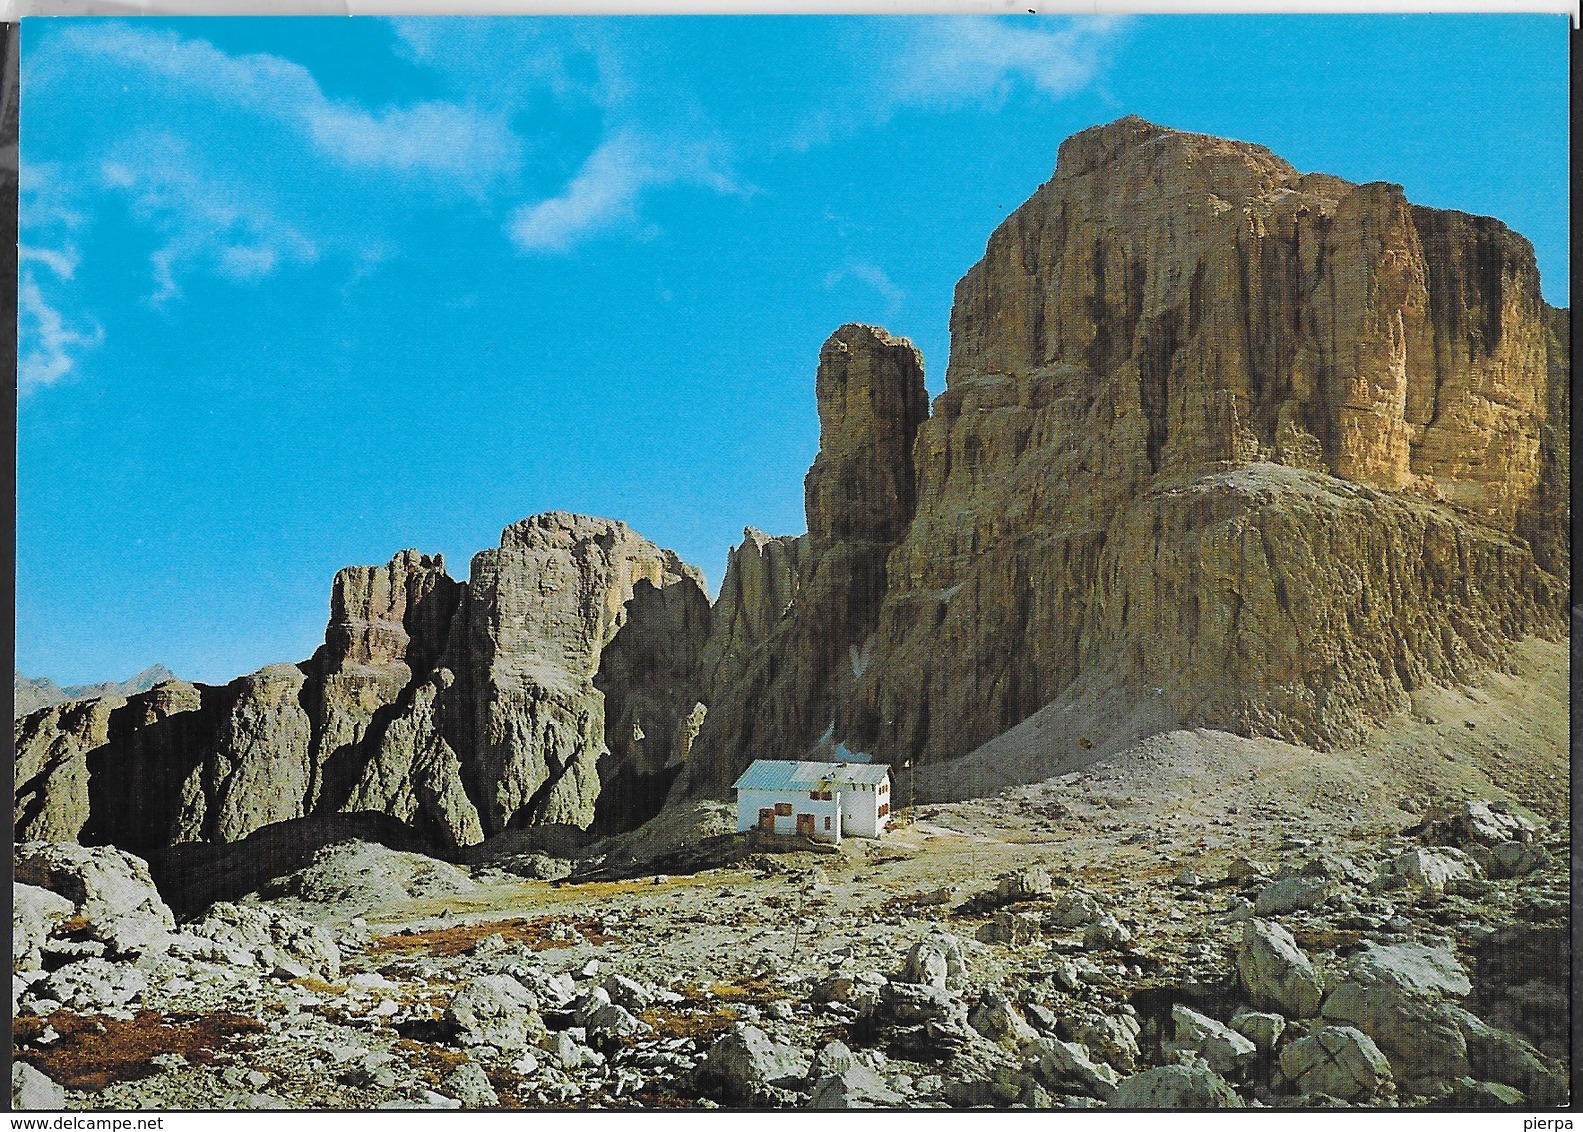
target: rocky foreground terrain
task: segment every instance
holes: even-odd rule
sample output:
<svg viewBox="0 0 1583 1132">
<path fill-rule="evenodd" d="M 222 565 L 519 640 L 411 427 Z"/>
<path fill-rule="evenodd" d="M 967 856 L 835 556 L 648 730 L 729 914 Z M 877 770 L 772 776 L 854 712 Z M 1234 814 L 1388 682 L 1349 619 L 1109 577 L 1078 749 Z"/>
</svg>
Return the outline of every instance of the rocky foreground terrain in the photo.
<svg viewBox="0 0 1583 1132">
<path fill-rule="evenodd" d="M 1531 245 L 1496 220 L 1411 205 L 1399 187 L 1300 173 L 1267 149 L 1124 119 L 1066 140 L 1052 178 L 1003 223 L 957 289 L 945 393 L 929 404 L 919 352 L 880 327 L 841 326 L 817 359 L 820 451 L 805 481 L 807 535 L 745 533 L 712 604 L 697 570 L 618 521 L 553 512 L 512 523 L 460 580 L 418 549 L 336 575 L 323 647 L 219 687 L 179 682 L 42 708 L 17 720 L 15 1005 L 20 1103 L 139 1106 L 1555 1105 L 1567 1099 L 1567 653 L 1570 319 L 1543 302 Z M 846 752 L 892 764 L 901 825 L 882 841 L 828 849 L 730 834 L 729 784 L 753 758 L 830 757 Z"/>
<path fill-rule="evenodd" d="M 114 848 L 31 842 L 16 848 L 15 1095 L 21 1105 L 84 1107 L 1281 1106 L 1552 1106 L 1567 1100 L 1569 938 L 1565 652 L 1537 641 L 1521 649 L 1517 671 L 1457 690 L 1430 691 L 1361 746 L 1328 754 L 1206 730 L 1165 732 L 1044 782 L 974 800 L 918 805 L 885 840 L 828 847 L 734 835 L 728 806 L 705 802 L 670 810 L 637 832 L 566 849 L 526 829 L 488 840 L 464 867 L 354 839 L 324 845 L 300 868 L 176 922 L 140 861 Z"/>
</svg>

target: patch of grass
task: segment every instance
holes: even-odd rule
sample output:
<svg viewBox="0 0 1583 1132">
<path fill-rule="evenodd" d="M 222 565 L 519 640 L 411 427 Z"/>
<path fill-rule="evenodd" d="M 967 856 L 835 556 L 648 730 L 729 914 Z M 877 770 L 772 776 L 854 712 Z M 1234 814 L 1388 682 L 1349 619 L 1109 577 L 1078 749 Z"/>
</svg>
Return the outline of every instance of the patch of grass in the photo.
<svg viewBox="0 0 1583 1132">
<path fill-rule="evenodd" d="M 752 1002 L 756 1004 L 765 1004 L 790 997 L 790 993 L 770 979 L 762 978 L 717 981 L 708 985 L 708 989 L 717 1000 L 728 1002 Z"/>
<path fill-rule="evenodd" d="M 469 1059 L 467 1054 L 447 1047 L 429 1044 L 406 1038 L 398 1038 L 392 1046 L 414 1068 L 429 1087 L 436 1089 L 450 1072 Z"/>
<path fill-rule="evenodd" d="M 482 940 L 499 934 L 510 944 L 536 952 L 573 946 L 576 941 L 557 938 L 552 931 L 558 924 L 573 928 L 588 942 L 597 945 L 612 941 L 612 937 L 600 932 L 598 921 L 590 917 L 555 916 L 535 920 L 519 919 L 486 922 L 414 932 L 403 932 L 375 939 L 367 947 L 368 952 L 380 954 L 419 953 L 437 957 L 455 957 L 469 952 Z"/>
<path fill-rule="evenodd" d="M 99 1091 L 116 1082 L 153 1076 L 161 1071 L 151 1060 L 161 1054 L 179 1054 L 192 1064 L 212 1063 L 221 1049 L 238 1037 L 260 1032 L 265 1028 L 251 1017 L 221 1011 L 180 1021 L 167 1020 L 160 1012 L 144 1009 L 128 1020 L 58 1011 L 43 1020 L 32 1017 L 17 1018 L 13 1027 L 14 1058 L 28 1062 L 65 1087 L 83 1091 Z M 61 1038 L 47 1046 L 36 1046 L 47 1023 Z"/>
<path fill-rule="evenodd" d="M 343 984 L 332 984 L 312 975 L 308 975 L 291 980 L 291 984 L 316 995 L 338 995 L 343 993 L 347 990 L 347 986 Z"/>
<path fill-rule="evenodd" d="M 647 1008 L 639 1013 L 639 1018 L 653 1029 L 657 1037 L 663 1039 L 685 1038 L 695 1040 L 706 1046 L 711 1044 L 741 1018 L 740 1013 L 731 1006 L 722 1005 L 707 1009 L 682 1010 L 659 1006 Z"/>
<path fill-rule="evenodd" d="M 1305 928 L 1299 927 L 1292 930 L 1293 937 L 1300 947 L 1308 951 L 1331 951 L 1344 952 L 1357 949 L 1365 938 L 1362 932 L 1357 931 L 1314 927 Z"/>
</svg>

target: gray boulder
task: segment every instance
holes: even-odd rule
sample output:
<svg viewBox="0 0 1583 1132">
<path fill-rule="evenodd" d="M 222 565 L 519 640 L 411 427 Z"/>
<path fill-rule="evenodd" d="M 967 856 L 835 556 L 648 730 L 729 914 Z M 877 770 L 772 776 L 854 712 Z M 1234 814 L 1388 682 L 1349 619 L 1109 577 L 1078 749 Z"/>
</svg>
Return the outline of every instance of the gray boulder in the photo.
<svg viewBox="0 0 1583 1132">
<path fill-rule="evenodd" d="M 1132 933 L 1112 915 L 1106 914 L 1099 919 L 1088 925 L 1084 933 L 1083 941 L 1085 947 L 1091 950 L 1109 950 L 1123 948 L 1132 941 Z"/>
<path fill-rule="evenodd" d="M 1038 1080 L 1047 1087 L 1058 1092 L 1077 1091 L 1102 1101 L 1107 1100 L 1114 1094 L 1119 1081 L 1118 1075 L 1110 1066 L 1096 1063 L 1089 1057 L 1087 1049 L 1083 1045 L 1052 1038 L 1038 1038 L 1025 1047 L 1032 1071 Z"/>
<path fill-rule="evenodd" d="M 1425 837 L 1433 843 L 1467 848 L 1476 844 L 1491 848 L 1508 841 L 1531 842 L 1537 839 L 1540 829 L 1536 823 L 1514 812 L 1503 803 L 1475 800 L 1439 805 L 1431 808 L 1422 822 Z"/>
<path fill-rule="evenodd" d="M 612 974 L 602 984 L 611 1001 L 631 1011 L 639 1011 L 651 1005 L 655 998 L 653 989 L 631 978 L 618 974 Z"/>
<path fill-rule="evenodd" d="M 16 1111 L 57 1111 L 66 1107 L 66 1091 L 57 1083 L 31 1065 L 17 1060 L 13 1063 L 12 1078 L 12 1109 Z"/>
<path fill-rule="evenodd" d="M 931 985 L 902 982 L 893 982 L 885 985 L 881 992 L 881 1008 L 891 1019 L 906 1024 L 940 1021 L 966 1025 L 968 1013 L 964 1002 L 943 988 Z"/>
<path fill-rule="evenodd" d="M 1274 1051 L 1286 1026 L 1286 1019 L 1278 1013 L 1238 1010 L 1230 1019 L 1230 1027 L 1251 1041 L 1259 1054 L 1267 1056 Z"/>
<path fill-rule="evenodd" d="M 842 1070 L 818 1079 L 813 1088 L 809 1107 L 816 1109 L 857 1109 L 896 1108 L 905 1104 L 905 1098 L 889 1086 L 879 1074 L 861 1064 L 852 1064 Z"/>
<path fill-rule="evenodd" d="M 295 977 L 308 973 L 327 980 L 336 978 L 340 970 L 340 951 L 334 937 L 328 929 L 272 907 L 219 902 L 211 906 L 200 919 L 186 926 L 184 934 L 209 940 L 237 956 L 246 956 L 252 964 L 268 972 L 278 971 Z"/>
<path fill-rule="evenodd" d="M 547 1041 L 547 1051 L 564 1070 L 575 1070 L 586 1064 L 596 1064 L 603 1061 L 602 1055 L 576 1040 L 571 1034 L 564 1030 L 550 1035 Z"/>
<path fill-rule="evenodd" d="M 901 982 L 945 988 L 950 980 L 965 977 L 967 971 L 961 941 L 948 933 L 934 931 L 917 941 L 910 950 L 899 978 Z"/>
<path fill-rule="evenodd" d="M 827 1076 L 836 1075 L 853 1065 L 859 1063 L 852 1050 L 843 1042 L 835 1040 L 828 1043 L 816 1053 L 810 1071 L 810 1079 L 817 1080 Z"/>
<path fill-rule="evenodd" d="M 1136 1017 L 1125 1014 L 1105 1016 L 1093 1022 L 1082 1031 L 1079 1037 L 1091 1054 L 1123 1073 L 1133 1073 L 1140 1055 L 1139 1038 L 1141 1027 Z"/>
<path fill-rule="evenodd" d="M 760 1094 L 768 1087 L 795 1087 L 806 1078 L 811 1059 L 807 1053 L 773 1041 L 761 1030 L 745 1023 L 738 1023 L 712 1045 L 700 1072 L 705 1077 L 717 1081 L 731 1100 L 746 1101 Z"/>
<path fill-rule="evenodd" d="M 1257 916 L 1272 916 L 1315 907 L 1324 903 L 1336 890 L 1336 882 L 1326 877 L 1295 875 L 1276 881 L 1260 890 L 1255 898 L 1254 911 Z"/>
<path fill-rule="evenodd" d="M 1043 865 L 1036 864 L 1000 876 L 997 880 L 995 899 L 998 903 L 1009 903 L 1036 898 L 1049 894 L 1053 888 L 1053 881 L 1047 869 Z"/>
<path fill-rule="evenodd" d="M 44 944 L 57 924 L 73 913 L 75 906 L 72 901 L 50 890 L 34 885 L 13 883 L 13 972 L 36 970 L 42 968 Z"/>
<path fill-rule="evenodd" d="M 1408 888 L 1435 894 L 1443 893 L 1449 885 L 1478 878 L 1483 871 L 1471 855 L 1454 848 L 1423 849 L 1415 848 L 1403 852 L 1384 865 L 1371 887 L 1378 891 Z"/>
<path fill-rule="evenodd" d="M 1104 909 L 1093 897 L 1079 890 L 1073 889 L 1062 894 L 1047 917 L 1053 926 L 1068 929 L 1084 927 L 1104 916 Z"/>
<path fill-rule="evenodd" d="M 1235 960 L 1239 978 L 1254 1005 L 1274 1008 L 1291 1017 L 1302 1018 L 1312 1017 L 1320 1011 L 1324 985 L 1309 959 L 1297 945 L 1291 934 L 1279 925 L 1256 919 L 1244 922 L 1243 937 Z"/>
<path fill-rule="evenodd" d="M 47 889 L 72 902 L 76 915 L 86 921 L 86 935 L 107 945 L 111 957 L 163 954 L 175 925 L 174 916 L 157 891 L 145 861 L 110 846 L 85 847 L 65 842 L 28 842 L 14 848 L 14 881 Z"/>
<path fill-rule="evenodd" d="M 1466 971 L 1449 949 L 1429 947 L 1419 943 L 1406 942 L 1387 945 L 1371 944 L 1353 958 L 1349 969 L 1350 977 L 1374 983 L 1387 982 L 1412 993 L 1439 996 L 1464 997 L 1472 991 L 1472 985 Z"/>
<path fill-rule="evenodd" d="M 978 938 L 985 942 L 1003 944 L 1009 946 L 1021 946 L 1037 940 L 1040 935 L 1040 920 L 1038 916 L 1003 909 L 996 912 L 994 918 L 978 931 Z"/>
<path fill-rule="evenodd" d="M 1015 1047 L 1038 1036 L 1036 1032 L 1020 1015 L 1005 994 L 998 990 L 992 989 L 984 991 L 977 1004 L 969 1014 L 968 1021 L 970 1026 L 991 1041 Z"/>
<path fill-rule="evenodd" d="M 1501 879 L 1523 876 L 1536 870 L 1548 862 L 1550 853 L 1542 846 L 1533 842 L 1513 840 L 1500 843 L 1488 850 L 1488 860 L 1484 867 L 1492 878 Z"/>
<path fill-rule="evenodd" d="M 519 981 L 506 975 L 481 975 L 468 980 L 454 994 L 444 1013 L 445 1021 L 456 1029 L 459 1042 L 467 1046 L 489 1046 L 505 1051 L 517 1051 L 538 1044 L 547 1032 L 539 1015 L 535 998 Z"/>
<path fill-rule="evenodd" d="M 474 1061 L 469 1060 L 461 1063 L 444 1078 L 440 1087 L 446 1094 L 462 1102 L 463 1106 L 469 1108 L 493 1108 L 499 1105 L 499 1098 L 484 1070 Z"/>
<path fill-rule="evenodd" d="M 1545 1107 L 1564 1105 L 1569 1101 L 1566 1069 L 1514 1034 L 1489 1025 L 1465 1010 L 1451 1008 L 1451 1014 L 1460 1026 L 1467 1050 L 1468 1061 L 1473 1073 L 1487 1081 L 1521 1090 L 1532 1104 Z"/>
<path fill-rule="evenodd" d="M 1173 1035 L 1162 1044 L 1167 1057 L 1174 1058 L 1183 1051 L 1198 1055 L 1220 1076 L 1237 1075 L 1254 1057 L 1257 1051 L 1251 1040 L 1224 1024 L 1178 1003 L 1172 1007 Z"/>
<path fill-rule="evenodd" d="M 1281 1073 L 1293 1091 L 1299 1094 L 1321 1094 L 1353 1102 L 1366 1102 L 1377 1099 L 1388 1092 L 1393 1082 L 1390 1066 L 1384 1054 L 1365 1034 L 1350 1026 L 1323 1026 L 1309 1036 L 1287 1044 L 1281 1051 L 1279 1062 Z"/>
<path fill-rule="evenodd" d="M 602 1047 L 612 1044 L 619 1044 L 651 1031 L 651 1027 L 636 1017 L 621 1005 L 611 1003 L 591 1013 L 585 1023 L 589 1039 Z"/>
<path fill-rule="evenodd" d="M 1203 1063 L 1162 1065 L 1127 1078 L 1120 1083 L 1108 1103 L 1110 1107 L 1138 1109 L 1205 1109 L 1245 1107 L 1244 1103 L 1231 1086 Z"/>
<path fill-rule="evenodd" d="M 1429 1092 L 1469 1074 L 1467 1044 L 1453 999 L 1467 994 L 1472 987 L 1465 973 L 1451 952 L 1412 943 L 1368 947 L 1352 959 L 1345 978 L 1325 998 L 1322 1015 L 1329 1022 L 1353 1026 L 1369 1037 L 1387 1055 L 1397 1082 L 1414 1091 Z"/>
</svg>

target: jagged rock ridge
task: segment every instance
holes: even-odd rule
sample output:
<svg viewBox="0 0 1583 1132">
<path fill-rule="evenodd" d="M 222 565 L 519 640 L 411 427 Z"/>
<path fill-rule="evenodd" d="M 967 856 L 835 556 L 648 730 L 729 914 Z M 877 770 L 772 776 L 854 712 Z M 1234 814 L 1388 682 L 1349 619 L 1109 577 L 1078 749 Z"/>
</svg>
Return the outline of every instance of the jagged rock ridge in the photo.
<svg viewBox="0 0 1583 1132">
<path fill-rule="evenodd" d="M 302 665 L 275 665 L 219 688 L 169 681 L 146 693 L 50 707 L 17 722 L 17 837 L 112 843 L 151 857 L 176 843 L 237 841 L 266 826 L 317 814 L 372 811 L 398 818 L 442 850 L 472 843 L 516 823 L 590 824 L 599 792 L 598 763 L 604 748 L 606 694 L 630 727 L 661 731 L 674 692 L 652 690 L 653 672 L 643 663 L 601 673 L 603 650 L 617 641 L 664 635 L 657 652 L 677 649 L 680 659 L 658 673 L 690 673 L 709 629 L 709 605 L 698 572 L 617 522 L 549 512 L 506 528 L 498 548 L 475 555 L 468 583 L 449 579 L 442 559 L 404 550 L 383 567 L 349 567 L 335 577 L 325 645 Z"/>
</svg>

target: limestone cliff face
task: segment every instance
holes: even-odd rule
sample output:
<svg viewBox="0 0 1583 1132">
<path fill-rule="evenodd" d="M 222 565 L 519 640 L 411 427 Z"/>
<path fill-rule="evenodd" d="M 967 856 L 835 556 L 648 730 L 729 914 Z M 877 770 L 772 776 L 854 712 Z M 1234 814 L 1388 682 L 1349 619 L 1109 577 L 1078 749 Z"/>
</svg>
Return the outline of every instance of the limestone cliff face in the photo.
<svg viewBox="0 0 1583 1132">
<path fill-rule="evenodd" d="M 219 688 L 170 681 L 138 695 L 54 706 L 18 721 L 18 837 L 116 844 L 150 858 L 176 843 L 237 841 L 264 827 L 316 814 L 373 811 L 401 819 L 439 849 L 471 844 L 511 824 L 554 821 L 589 826 L 599 792 L 598 761 L 606 754 L 604 696 L 611 693 L 627 726 L 676 732 L 698 699 L 670 679 L 694 679 L 710 610 L 698 572 L 617 522 L 551 512 L 506 528 L 499 548 L 477 555 L 467 584 L 448 578 L 442 559 L 404 550 L 384 566 L 346 568 L 335 577 L 325 645 L 304 664 L 272 666 Z M 648 639 L 595 684 L 605 649 L 635 620 L 633 639 Z M 626 757 L 646 771 L 650 753 L 620 748 L 614 768 Z M 649 669 L 656 650 L 670 657 L 670 665 Z"/>
<path fill-rule="evenodd" d="M 750 655 L 768 639 L 795 601 L 807 556 L 808 536 L 770 536 L 750 526 L 744 530 L 743 542 L 729 552 L 725 575 L 713 610 L 711 632 L 701 652 L 700 668 L 712 691 L 725 691 L 735 684 Z"/>
<path fill-rule="evenodd" d="M 486 833 L 496 832 L 514 821 L 590 825 L 599 788 L 596 764 L 606 736 L 603 699 L 594 684 L 602 652 L 626 622 L 627 607 L 640 583 L 658 592 L 681 583 L 704 595 L 698 572 L 616 522 L 552 513 L 507 528 L 499 549 L 475 556 L 457 657 L 459 676 L 465 673 L 470 715 L 463 728 L 472 757 L 463 777 L 478 804 Z"/>
<path fill-rule="evenodd" d="M 713 701 L 683 787 L 718 791 L 752 757 L 792 756 L 822 739 L 890 761 L 947 759 L 987 742 L 1090 674 L 1193 723 L 1323 745 L 1345 741 L 1403 702 L 1405 690 L 1500 661 L 1515 638 L 1560 629 L 1569 483 L 1567 317 L 1543 305 L 1531 246 L 1497 221 L 1410 205 L 1399 187 L 1301 173 L 1262 147 L 1176 132 L 1129 117 L 1063 143 L 1054 177 L 1003 223 L 956 290 L 946 388 L 926 420 L 895 398 L 880 413 L 841 413 L 833 359 L 821 357 L 821 455 L 808 481 L 809 550 L 797 598 L 779 629 L 754 651 L 738 683 Z M 889 452 L 913 428 L 910 466 L 826 476 L 856 451 Z M 861 567 L 833 547 L 862 545 Z M 867 569 L 888 543 L 883 577 Z"/>
<path fill-rule="evenodd" d="M 116 697 L 76 703 L 70 702 L 46 707 L 16 721 L 16 751 L 14 811 L 16 841 L 76 841 L 87 816 L 89 784 L 86 761 L 87 753 L 105 745 L 112 714 L 124 701 Z"/>
<path fill-rule="evenodd" d="M 1570 311 L 1546 307 L 1547 353 L 1546 413 L 1540 432 L 1540 476 L 1538 488 L 1531 502 L 1518 511 L 1517 533 L 1530 543 L 1538 566 L 1562 580 L 1570 576 L 1570 434 L 1571 338 Z"/>
<path fill-rule="evenodd" d="M 1495 221 L 1409 206 L 1398 187 L 1300 174 L 1264 149 L 1125 120 L 1080 134 L 1062 145 L 1055 176 L 1003 224 L 957 290 L 947 387 L 915 446 L 920 501 L 911 531 L 892 557 L 874 658 L 859 688 L 850 743 L 892 758 L 942 759 L 971 749 L 1052 700 L 1082 671 L 1108 672 L 1138 695 L 1164 695 L 1182 720 L 1327 744 L 1351 736 L 1421 682 L 1454 679 L 1522 634 L 1556 628 L 1563 588 L 1553 572 L 1565 552 L 1525 531 L 1555 530 L 1564 476 L 1554 338 L 1529 244 Z"/>
<path fill-rule="evenodd" d="M 875 327 L 852 324 L 838 328 L 821 350 L 815 384 L 821 431 L 819 452 L 804 484 L 809 533 L 795 552 L 795 582 L 751 587 L 754 597 L 733 607 L 757 610 L 736 642 L 716 646 L 723 663 L 691 757 L 673 796 L 721 791 L 752 758 L 797 758 L 841 728 L 840 715 L 864 666 L 886 587 L 885 561 L 909 526 L 916 504 L 916 484 L 911 453 L 915 437 L 928 412 L 921 357 L 911 344 Z M 770 579 L 786 576 L 772 567 L 791 544 L 773 550 L 751 534 L 734 555 L 738 587 L 764 564 Z M 758 626 L 788 596 L 785 614 L 767 635 Z M 722 594 L 736 592 L 730 574 Z"/>
<path fill-rule="evenodd" d="M 680 584 L 659 587 L 640 581 L 628 606 L 626 622 L 603 651 L 594 683 L 604 695 L 605 715 L 604 737 L 607 753 L 597 764 L 600 786 L 596 808 L 596 830 L 613 833 L 634 827 L 654 816 L 663 805 L 669 788 L 688 758 L 707 712 L 702 655 L 711 632 L 712 614 L 706 593 L 698 585 Z"/>
</svg>

